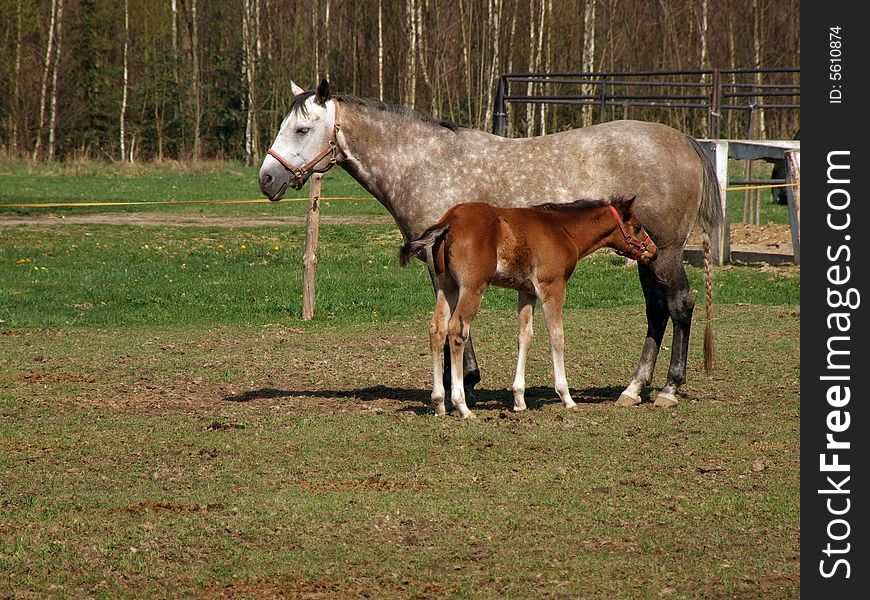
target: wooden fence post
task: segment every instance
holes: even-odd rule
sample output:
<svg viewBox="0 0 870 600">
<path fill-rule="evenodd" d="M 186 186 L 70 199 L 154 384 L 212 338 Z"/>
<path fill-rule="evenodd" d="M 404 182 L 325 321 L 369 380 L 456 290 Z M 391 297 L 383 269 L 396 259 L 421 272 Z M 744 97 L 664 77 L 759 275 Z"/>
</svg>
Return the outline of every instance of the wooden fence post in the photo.
<svg viewBox="0 0 870 600">
<path fill-rule="evenodd" d="M 314 315 L 316 288 L 316 272 L 318 241 L 320 217 L 320 199 L 323 175 L 315 172 L 310 178 L 309 197 L 306 225 L 306 239 L 305 252 L 303 258 L 303 285 L 302 320 L 311 320 Z"/>
<path fill-rule="evenodd" d="M 792 243 L 795 264 L 800 266 L 800 150 L 790 150 L 785 153 L 786 157 L 787 171 L 787 182 L 794 185 L 785 189 L 788 201 Z"/>
</svg>

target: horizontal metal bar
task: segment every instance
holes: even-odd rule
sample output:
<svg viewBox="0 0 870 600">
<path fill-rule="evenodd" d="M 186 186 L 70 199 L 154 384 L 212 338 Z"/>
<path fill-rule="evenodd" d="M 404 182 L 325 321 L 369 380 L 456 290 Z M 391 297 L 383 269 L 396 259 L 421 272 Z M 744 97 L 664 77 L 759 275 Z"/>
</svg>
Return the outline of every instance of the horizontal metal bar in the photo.
<svg viewBox="0 0 870 600">
<path fill-rule="evenodd" d="M 751 97 L 779 97 L 800 96 L 800 92 L 790 92 L 786 91 L 780 92 L 766 92 L 762 93 L 744 92 L 722 92 L 722 98 Z"/>
</svg>

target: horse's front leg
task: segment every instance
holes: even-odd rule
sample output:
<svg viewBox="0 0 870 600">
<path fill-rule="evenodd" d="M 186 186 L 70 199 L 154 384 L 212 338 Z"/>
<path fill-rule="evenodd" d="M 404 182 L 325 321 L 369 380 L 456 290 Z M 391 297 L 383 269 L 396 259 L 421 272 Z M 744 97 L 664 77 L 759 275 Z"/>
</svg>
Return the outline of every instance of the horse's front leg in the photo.
<svg viewBox="0 0 870 600">
<path fill-rule="evenodd" d="M 564 282 L 560 284 L 553 284 L 543 291 L 541 300 L 550 342 L 554 372 L 555 388 L 566 409 L 574 408 L 576 404 L 571 397 L 567 381 L 564 363 L 564 347 L 563 310 L 566 293 Z"/>
<path fill-rule="evenodd" d="M 615 404 L 621 407 L 633 406 L 641 403 L 641 393 L 644 387 L 648 386 L 651 382 L 669 316 L 664 290 L 657 280 L 650 266 L 638 264 L 638 270 L 645 301 L 648 326 L 641 357 L 633 379 L 626 389 L 622 393 Z"/>
</svg>

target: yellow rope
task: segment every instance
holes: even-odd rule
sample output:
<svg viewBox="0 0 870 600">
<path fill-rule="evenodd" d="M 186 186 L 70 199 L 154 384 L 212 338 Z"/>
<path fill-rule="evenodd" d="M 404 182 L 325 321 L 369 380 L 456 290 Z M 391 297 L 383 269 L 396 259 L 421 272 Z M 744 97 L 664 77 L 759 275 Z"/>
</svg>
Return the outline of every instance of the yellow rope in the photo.
<svg viewBox="0 0 870 600">
<path fill-rule="evenodd" d="M 15 208 L 43 208 L 66 207 L 92 207 L 107 206 L 172 205 L 197 204 L 233 204 L 256 203 L 269 203 L 269 199 L 246 199 L 242 200 L 200 200 L 178 201 L 118 201 L 96 202 L 67 202 L 45 203 L 0 203 L 0 207 Z M 373 198 L 355 197 L 320 197 L 319 201 L 334 201 L 373 200 Z M 310 200 L 304 197 L 283 199 L 282 202 L 300 202 Z"/>
<path fill-rule="evenodd" d="M 784 184 L 768 184 L 764 185 L 748 186 L 726 187 L 726 191 L 738 191 L 760 189 L 771 189 L 776 188 L 795 187 L 799 185 L 796 183 L 786 183 Z"/>
</svg>

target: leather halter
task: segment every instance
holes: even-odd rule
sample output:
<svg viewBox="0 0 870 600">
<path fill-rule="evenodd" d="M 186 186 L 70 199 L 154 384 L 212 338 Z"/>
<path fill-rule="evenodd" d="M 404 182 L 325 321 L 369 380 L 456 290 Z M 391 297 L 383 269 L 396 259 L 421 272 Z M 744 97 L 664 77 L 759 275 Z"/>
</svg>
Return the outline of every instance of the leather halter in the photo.
<svg viewBox="0 0 870 600">
<path fill-rule="evenodd" d="M 635 238 L 629 233 L 621 216 L 618 211 L 612 204 L 608 206 L 614 217 L 627 245 L 629 246 L 629 250 L 625 252 L 617 250 L 617 254 L 629 257 L 635 260 L 639 260 L 648 250 L 650 244 L 652 244 L 652 240 L 646 231 L 641 227 L 640 231 L 645 236 L 642 241 Z"/>
<path fill-rule="evenodd" d="M 339 132 L 341 128 L 339 121 L 339 105 L 337 100 L 333 99 L 334 107 L 334 124 L 331 138 L 324 149 L 312 159 L 300 167 L 296 167 L 277 152 L 270 148 L 266 153 L 278 161 L 282 166 L 293 174 L 295 180 L 293 186 L 296 189 L 301 189 L 305 181 L 305 175 L 313 171 L 315 166 L 328 155 L 332 155 L 325 169 L 315 172 L 324 173 L 333 167 L 337 162 L 339 153 L 343 158 L 347 156 L 346 152 L 339 146 L 337 138 Z"/>
</svg>

